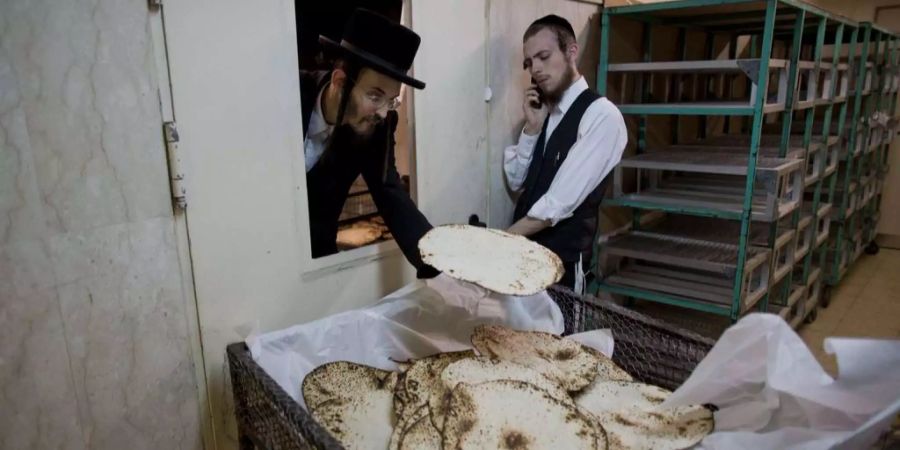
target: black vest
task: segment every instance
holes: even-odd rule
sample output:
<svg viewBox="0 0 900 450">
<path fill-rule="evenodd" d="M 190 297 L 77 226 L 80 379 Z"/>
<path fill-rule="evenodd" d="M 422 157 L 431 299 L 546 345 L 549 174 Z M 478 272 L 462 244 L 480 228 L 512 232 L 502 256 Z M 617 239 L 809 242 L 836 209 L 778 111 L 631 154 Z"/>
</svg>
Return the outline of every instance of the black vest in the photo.
<svg viewBox="0 0 900 450">
<path fill-rule="evenodd" d="M 306 174 L 311 236 L 311 247 L 313 258 L 337 253 L 336 241 L 338 221 L 351 186 L 358 176 L 362 175 L 379 212 L 397 243 L 410 263 L 416 267 L 420 277 L 434 276 L 437 272 L 422 262 L 418 249 L 418 240 L 432 228 L 405 191 L 396 170 L 394 155 L 394 133 L 399 118 L 395 111 L 390 111 L 383 122 L 379 124 L 369 138 L 361 140 L 345 127 L 336 127 L 330 143 L 320 158 Z M 316 99 L 329 80 L 330 72 L 301 72 L 300 82 L 303 131 L 305 137 Z"/>
<path fill-rule="evenodd" d="M 548 140 L 546 134 L 549 117 L 544 123 L 543 128 L 535 147 L 524 184 L 524 190 L 517 203 L 514 214 L 514 221 L 518 221 L 525 216 L 535 203 L 547 192 L 561 165 L 565 160 L 569 151 L 576 141 L 580 122 L 587 108 L 600 96 L 589 89 L 581 93 L 566 113 Z M 588 262 L 592 249 L 592 241 L 597 229 L 598 209 L 605 193 L 608 182 L 611 177 L 607 176 L 574 211 L 573 216 L 559 222 L 554 226 L 545 229 L 529 238 L 553 251 L 565 262 L 576 262 L 582 254 Z"/>
</svg>

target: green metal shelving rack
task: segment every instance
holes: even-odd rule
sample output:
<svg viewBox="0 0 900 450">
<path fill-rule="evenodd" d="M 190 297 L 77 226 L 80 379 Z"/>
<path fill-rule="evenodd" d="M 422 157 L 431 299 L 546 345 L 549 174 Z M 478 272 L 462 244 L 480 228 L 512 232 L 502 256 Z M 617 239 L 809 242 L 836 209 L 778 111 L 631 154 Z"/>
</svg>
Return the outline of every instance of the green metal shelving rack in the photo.
<svg viewBox="0 0 900 450">
<path fill-rule="evenodd" d="M 868 23 L 863 23 L 859 25 L 866 38 L 861 57 L 867 63 L 861 66 L 857 89 L 862 93 L 858 97 L 854 119 L 859 127 L 852 144 L 857 151 L 848 153 L 839 178 L 840 187 L 836 201 L 840 206 L 836 211 L 832 238 L 829 243 L 828 274 L 828 285 L 833 286 L 839 283 L 849 267 L 863 252 L 876 253 L 878 248 L 874 241 L 879 215 L 880 187 L 887 172 L 886 160 L 889 147 L 896 132 L 896 110 L 898 83 L 898 47 L 900 39 L 894 34 Z M 863 84 L 867 78 L 871 79 L 869 89 L 863 89 Z"/>
<path fill-rule="evenodd" d="M 680 0 L 668 2 L 605 8 L 601 20 L 601 39 L 597 91 L 606 96 L 613 77 L 618 77 L 621 113 L 638 118 L 636 156 L 625 157 L 615 173 L 615 193 L 604 205 L 630 208 L 634 217 L 630 230 L 599 245 L 595 252 L 596 279 L 589 289 L 717 314 L 734 320 L 752 310 L 774 311 L 795 325 L 814 318 L 820 301 L 827 307 L 829 285 L 833 287 L 864 246 L 877 251 L 873 241 L 878 217 L 879 185 L 887 172 L 886 155 L 895 131 L 900 37 L 868 23 L 858 23 L 795 0 Z M 641 62 L 610 62 L 610 29 L 613 20 L 634 20 L 642 26 Z M 676 30 L 681 59 L 654 61 L 651 43 L 653 32 L 661 26 Z M 661 149 L 648 148 L 647 131 L 650 116 L 672 117 L 672 142 Z M 706 35 L 706 60 L 688 60 L 687 32 Z M 679 116 L 699 116 L 697 137 L 682 143 Z M 707 122 L 717 116 L 725 123 L 723 134 L 707 137 Z M 716 38 L 726 37 L 727 58 L 714 57 Z M 624 171 L 636 170 L 635 188 L 626 193 Z M 744 95 L 734 95 L 736 80 L 746 76 Z M 646 220 L 648 210 L 666 214 L 667 219 Z M 727 133 L 734 121 L 742 126 L 741 134 Z M 772 57 L 776 46 L 785 53 L 782 58 Z M 601 269 L 601 259 L 614 261 Z"/>
</svg>

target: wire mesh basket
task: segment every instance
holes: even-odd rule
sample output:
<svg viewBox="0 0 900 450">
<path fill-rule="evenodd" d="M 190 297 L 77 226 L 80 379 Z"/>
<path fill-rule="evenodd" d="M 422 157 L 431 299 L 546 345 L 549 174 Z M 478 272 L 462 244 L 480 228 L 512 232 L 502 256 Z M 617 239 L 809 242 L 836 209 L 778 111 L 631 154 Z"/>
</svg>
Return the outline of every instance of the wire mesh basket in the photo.
<svg viewBox="0 0 900 450">
<path fill-rule="evenodd" d="M 565 321 L 565 334 L 601 329 L 610 329 L 615 341 L 613 360 L 637 380 L 673 390 L 683 383 L 714 344 L 713 340 L 638 313 L 608 301 L 588 296 L 578 296 L 568 289 L 554 286 L 547 291 L 560 307 Z M 296 402 L 255 362 L 244 342 L 227 346 L 227 352 L 241 449 L 303 449 L 307 448 L 340 449 L 341 445 Z"/>
</svg>

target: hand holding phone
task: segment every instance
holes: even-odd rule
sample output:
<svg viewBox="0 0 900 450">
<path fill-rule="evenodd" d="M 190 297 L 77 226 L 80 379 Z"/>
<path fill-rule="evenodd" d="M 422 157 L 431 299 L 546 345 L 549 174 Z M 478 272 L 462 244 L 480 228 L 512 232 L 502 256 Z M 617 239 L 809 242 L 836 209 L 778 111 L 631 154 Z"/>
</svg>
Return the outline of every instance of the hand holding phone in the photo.
<svg viewBox="0 0 900 450">
<path fill-rule="evenodd" d="M 523 110 L 526 122 L 524 132 L 529 135 L 536 135 L 540 133 L 543 123 L 547 116 L 549 109 L 546 104 L 544 96 L 542 91 L 532 78 L 532 85 L 525 90 L 525 100 L 523 106 Z"/>
<path fill-rule="evenodd" d="M 533 77 L 531 80 L 532 88 L 537 94 L 537 99 L 535 100 L 533 99 L 529 102 L 532 108 L 536 109 L 540 109 L 544 103 L 543 92 L 537 84 Z"/>
</svg>

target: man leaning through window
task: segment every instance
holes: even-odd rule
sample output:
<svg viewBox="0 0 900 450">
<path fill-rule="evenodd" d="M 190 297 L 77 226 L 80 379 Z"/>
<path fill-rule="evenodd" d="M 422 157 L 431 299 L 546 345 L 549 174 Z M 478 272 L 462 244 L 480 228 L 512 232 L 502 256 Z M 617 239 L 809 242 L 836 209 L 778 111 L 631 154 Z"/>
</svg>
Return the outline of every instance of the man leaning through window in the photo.
<svg viewBox="0 0 900 450">
<path fill-rule="evenodd" d="M 417 268 L 419 278 L 436 276 L 438 271 L 422 262 L 418 249 L 418 240 L 432 227 L 403 188 L 395 166 L 394 135 L 398 121 L 397 112 L 401 83 L 422 90 L 426 84 L 407 75 L 420 43 L 420 37 L 411 30 L 383 16 L 364 9 L 357 9 L 348 21 L 341 42 L 335 42 L 321 35 L 319 39 L 322 44 L 338 52 L 340 56 L 332 71 L 302 72 L 300 77 L 306 173 L 310 218 L 312 257 L 320 257 L 337 252 L 336 240 L 339 217 L 352 184 L 361 173 L 379 212 L 406 258 Z"/>
</svg>

